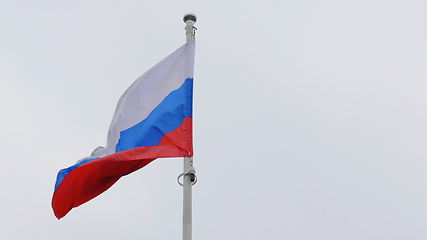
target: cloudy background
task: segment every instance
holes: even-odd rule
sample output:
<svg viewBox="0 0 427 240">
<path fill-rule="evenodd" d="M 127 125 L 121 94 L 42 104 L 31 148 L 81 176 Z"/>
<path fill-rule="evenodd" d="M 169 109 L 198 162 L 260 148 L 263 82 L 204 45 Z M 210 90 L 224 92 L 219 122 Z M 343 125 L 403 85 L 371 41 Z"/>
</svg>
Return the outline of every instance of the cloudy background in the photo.
<svg viewBox="0 0 427 240">
<path fill-rule="evenodd" d="M 175 179 L 182 171 L 182 159 L 161 159 L 122 179 L 101 196 L 74 210 L 59 221 L 54 217 L 50 203 L 57 171 L 88 155 L 97 145 L 104 145 L 109 124 L 118 99 L 135 78 L 185 42 L 183 15 L 190 11 L 198 14 L 195 79 L 194 116 L 195 164 L 199 180 L 193 191 L 193 239 L 215 240 L 219 239 L 366 240 L 387 239 L 409 240 L 427 239 L 427 95 L 427 2 L 414 0 L 232 1 L 143 1 L 139 0 L 109 1 L 19 1 L 0 0 L 0 106 L 1 110 L 0 239 L 181 239 L 182 191 Z"/>
</svg>

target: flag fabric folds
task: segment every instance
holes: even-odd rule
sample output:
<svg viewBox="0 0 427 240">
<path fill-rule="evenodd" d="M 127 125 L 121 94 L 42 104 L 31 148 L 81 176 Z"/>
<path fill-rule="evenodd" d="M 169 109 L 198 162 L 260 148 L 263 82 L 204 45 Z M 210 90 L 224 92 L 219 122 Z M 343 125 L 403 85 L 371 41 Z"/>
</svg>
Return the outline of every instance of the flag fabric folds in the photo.
<svg viewBox="0 0 427 240">
<path fill-rule="evenodd" d="M 192 137 L 192 97 L 195 42 L 191 41 L 179 48 L 136 80 L 123 94 L 118 103 L 109 129 L 106 147 L 97 147 L 90 156 L 79 161 L 72 166 L 59 171 L 56 181 L 52 201 L 52 206 L 55 216 L 59 219 L 65 216 L 72 208 L 77 207 L 104 192 L 123 176 L 138 170 L 157 158 L 174 157 L 189 157 L 193 156 Z"/>
</svg>

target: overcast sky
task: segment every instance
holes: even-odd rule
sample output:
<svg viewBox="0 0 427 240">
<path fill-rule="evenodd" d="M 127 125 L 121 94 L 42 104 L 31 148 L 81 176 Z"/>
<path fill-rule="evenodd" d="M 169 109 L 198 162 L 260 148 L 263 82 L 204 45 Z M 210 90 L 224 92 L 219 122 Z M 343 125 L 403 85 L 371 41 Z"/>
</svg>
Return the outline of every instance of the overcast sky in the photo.
<svg viewBox="0 0 427 240">
<path fill-rule="evenodd" d="M 198 16 L 194 95 L 194 121 L 195 165 L 199 180 L 193 191 L 193 238 L 208 240 L 228 239 L 357 240 L 427 240 L 427 28 L 426 1 L 391 0 L 213 1 L 145 1 L 137 0 L 107 1 L 0 0 L 0 106 L 1 110 L 0 239 L 70 239 L 181 239 L 182 191 L 175 178 L 182 172 L 182 159 L 160 159 L 140 170 L 123 178 L 104 194 L 76 209 L 59 221 L 54 216 L 50 204 L 57 172 L 91 153 L 94 148 L 105 143 L 108 129 L 118 98 L 137 77 L 185 42 L 183 14 L 194 11 Z"/>
</svg>

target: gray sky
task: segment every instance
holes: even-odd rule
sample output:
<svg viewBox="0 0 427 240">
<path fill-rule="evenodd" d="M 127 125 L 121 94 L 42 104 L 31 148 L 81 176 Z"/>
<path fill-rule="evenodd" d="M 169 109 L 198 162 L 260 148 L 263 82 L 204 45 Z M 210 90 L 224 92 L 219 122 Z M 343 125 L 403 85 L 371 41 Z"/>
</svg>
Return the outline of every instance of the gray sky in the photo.
<svg viewBox="0 0 427 240">
<path fill-rule="evenodd" d="M 159 159 L 141 170 L 123 178 L 104 194 L 71 212 L 59 222 L 54 216 L 50 204 L 57 171 L 88 155 L 96 146 L 105 144 L 108 127 L 118 98 L 135 79 L 185 41 L 183 15 L 190 11 L 198 14 L 195 79 L 194 116 L 195 165 L 200 179 L 194 189 L 193 221 L 194 239 L 215 240 L 219 239 L 366 240 L 409 240 L 427 239 L 427 167 L 426 154 L 427 132 L 427 18 L 425 1 L 366 0 L 282 1 L 135 1 L 13 1 L 1 0 L 0 5 L 0 77 L 1 137 L 0 212 L 0 239 L 180 239 L 182 192 L 175 179 L 182 170 L 182 159 Z"/>
</svg>

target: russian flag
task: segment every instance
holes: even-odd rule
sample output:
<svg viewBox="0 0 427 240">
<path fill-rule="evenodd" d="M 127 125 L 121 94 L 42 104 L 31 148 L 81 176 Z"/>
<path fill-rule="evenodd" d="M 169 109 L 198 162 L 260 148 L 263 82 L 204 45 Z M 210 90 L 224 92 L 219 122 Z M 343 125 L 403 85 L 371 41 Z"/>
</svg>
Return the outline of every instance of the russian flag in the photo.
<svg viewBox="0 0 427 240">
<path fill-rule="evenodd" d="M 71 167 L 60 170 L 57 176 L 52 201 L 52 206 L 55 216 L 59 219 L 65 216 L 72 208 L 77 207 L 104 192 L 123 176 L 138 170 L 157 158 L 174 157 L 189 157 L 193 156 L 192 137 L 192 96 L 195 42 L 191 41 L 179 48 L 136 80 L 123 94 L 118 103 L 109 129 L 106 147 L 98 147 L 90 156 L 79 161 Z"/>
</svg>

